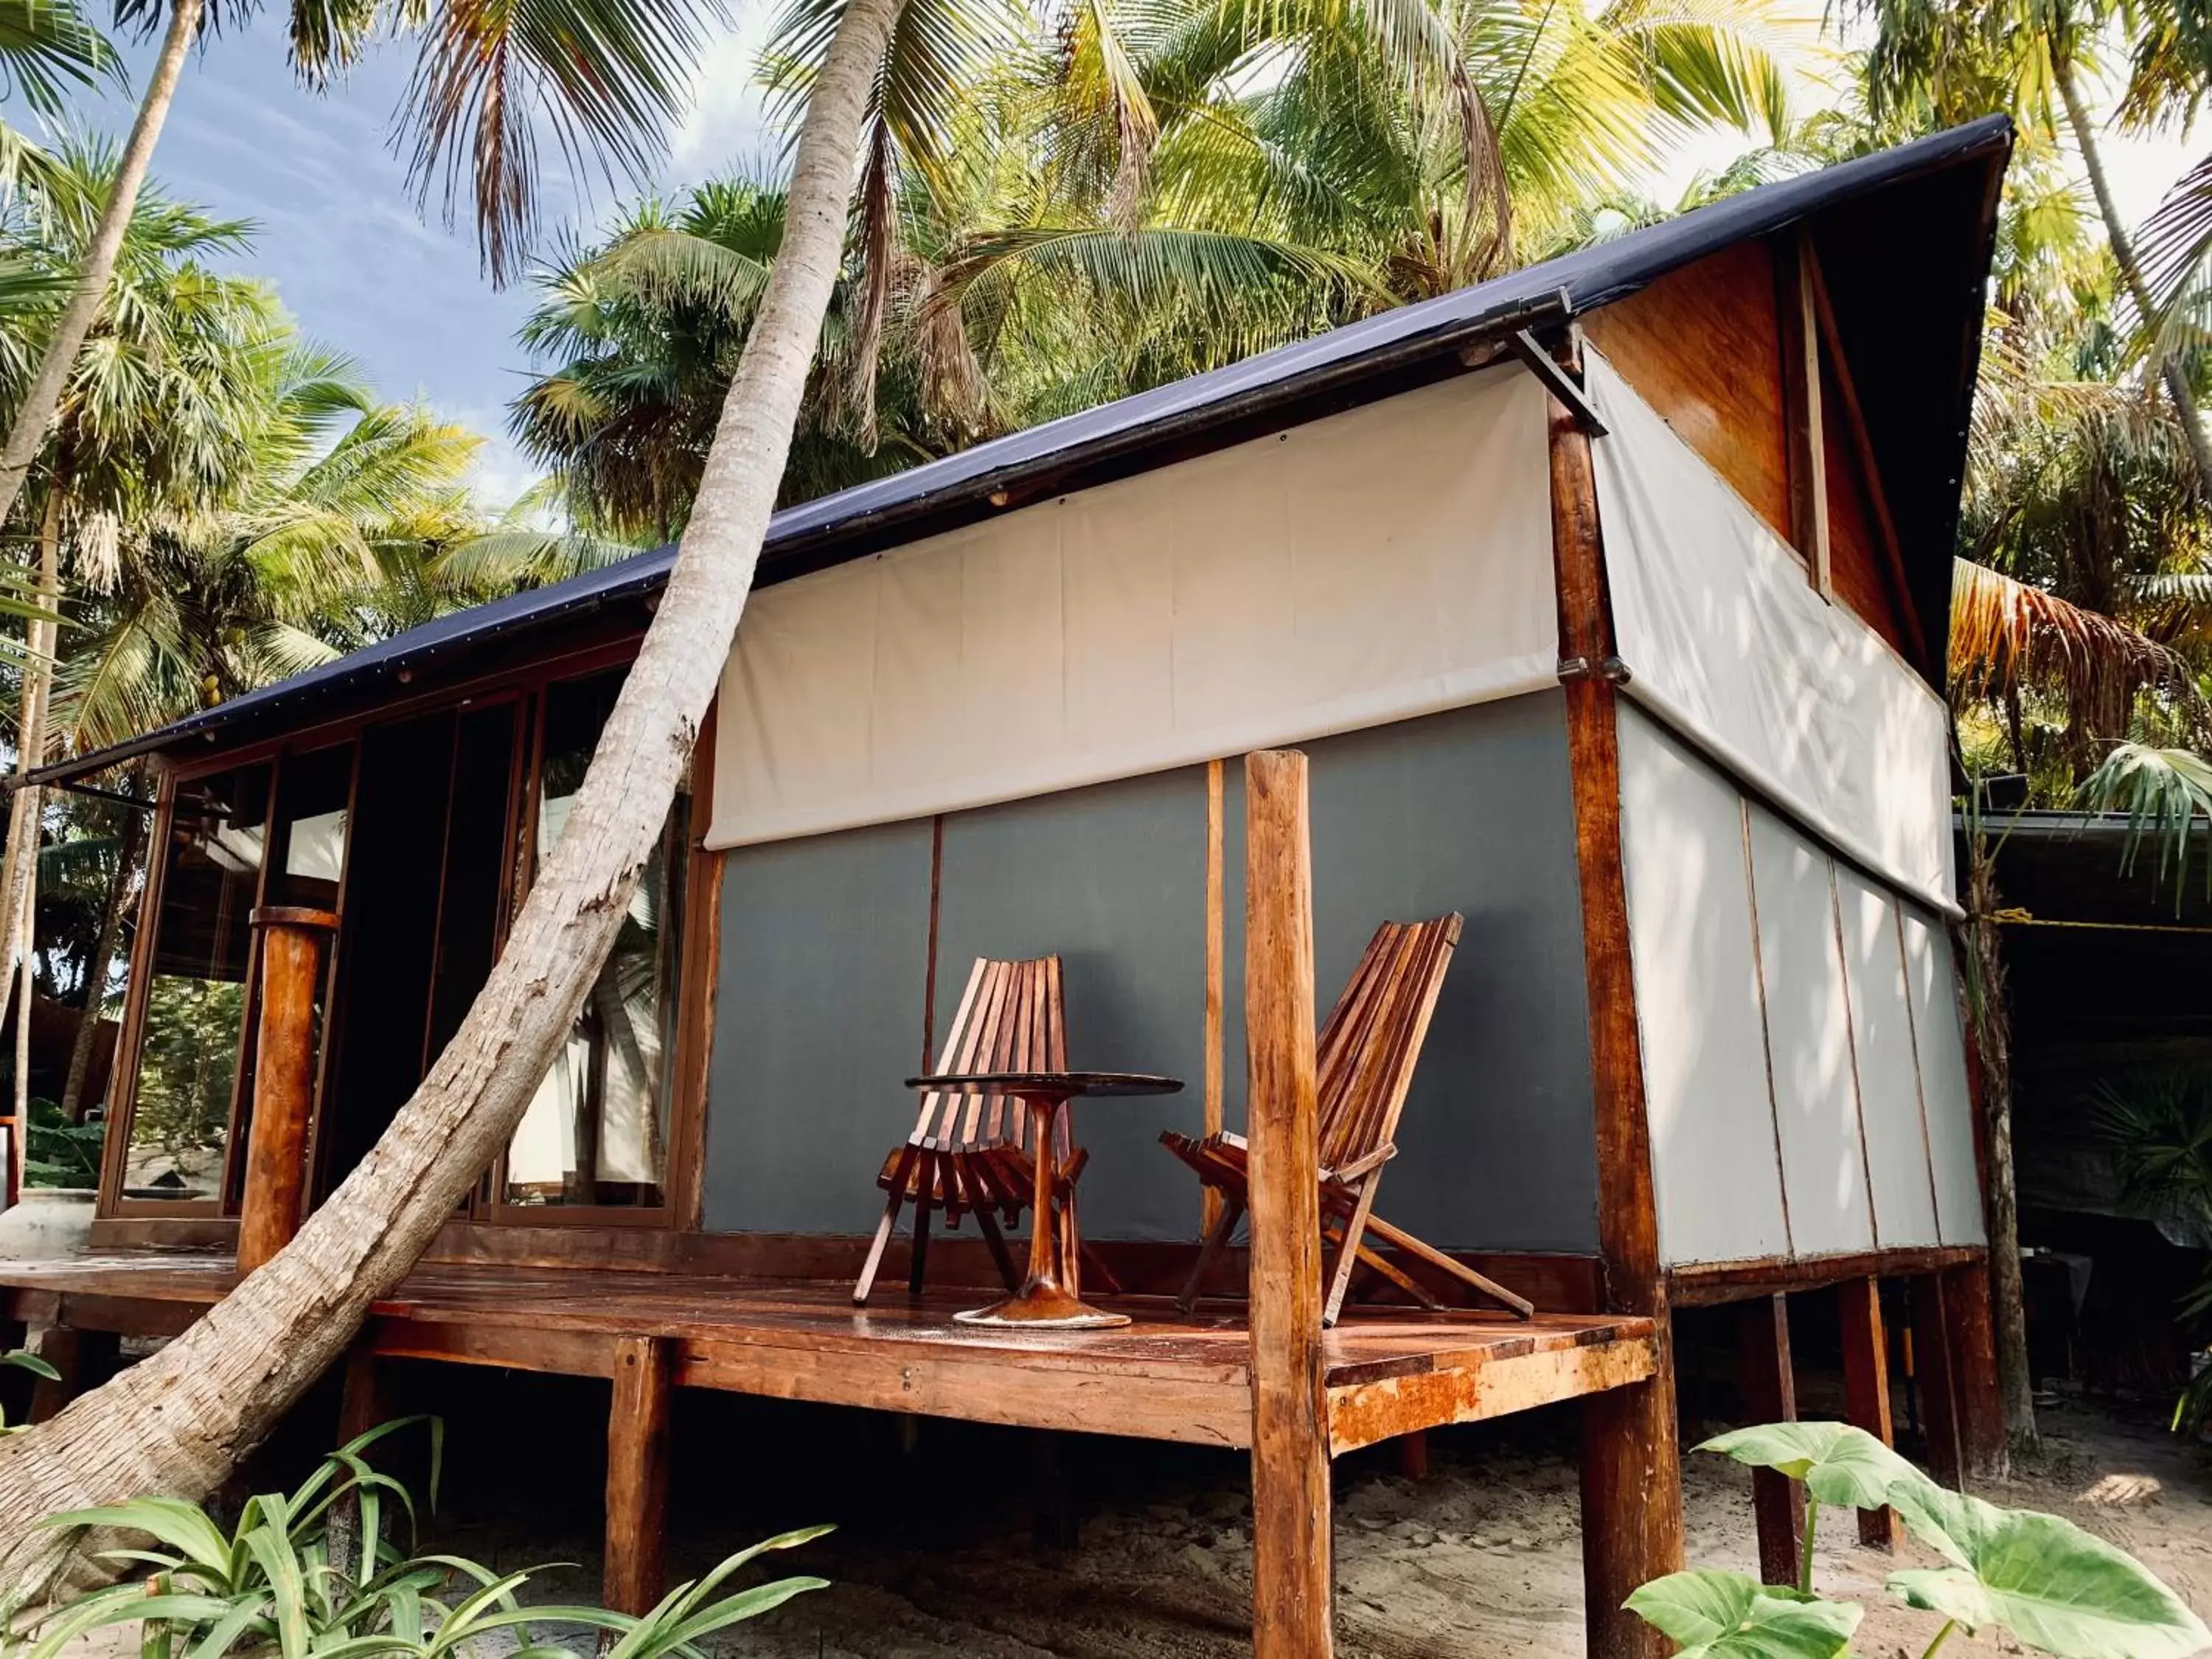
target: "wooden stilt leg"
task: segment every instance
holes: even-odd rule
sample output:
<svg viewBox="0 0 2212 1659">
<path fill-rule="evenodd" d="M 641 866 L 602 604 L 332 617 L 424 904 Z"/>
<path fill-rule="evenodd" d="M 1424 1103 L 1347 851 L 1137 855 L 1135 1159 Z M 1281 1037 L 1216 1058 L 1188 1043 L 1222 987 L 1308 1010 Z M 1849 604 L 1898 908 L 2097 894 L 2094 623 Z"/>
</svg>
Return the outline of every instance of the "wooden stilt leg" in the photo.
<svg viewBox="0 0 2212 1659">
<path fill-rule="evenodd" d="M 1683 1565 L 1680 1477 L 1669 1294 L 1657 1237 L 1656 1201 L 1623 863 L 1617 688 L 1607 672 L 1614 656 L 1591 442 L 1567 408 L 1553 399 L 1547 423 L 1560 659 L 1582 670 L 1562 682 L 1581 900 L 1598 1187 L 1598 1231 L 1609 1308 L 1655 1321 L 1656 1372 L 1647 1382 L 1588 1396 L 1583 1402 L 1582 1495 L 1587 1650 L 1595 1659 L 1662 1659 L 1674 1645 L 1621 1605 L 1637 1586 Z"/>
<path fill-rule="evenodd" d="M 1397 1437 L 1395 1443 L 1397 1449 L 1400 1473 L 1402 1478 L 1416 1482 L 1426 1480 L 1430 1473 L 1429 1443 L 1426 1430 L 1415 1431 Z"/>
<path fill-rule="evenodd" d="M 1741 1304 L 1741 1352 L 1746 1413 L 1752 1423 L 1796 1421 L 1796 1409 L 1786 1297 L 1777 1293 Z M 1769 1584 L 1789 1585 L 1798 1583 L 1805 1524 L 1804 1494 L 1801 1485 L 1772 1469 L 1753 1470 L 1753 1504 L 1761 1578 Z"/>
<path fill-rule="evenodd" d="M 1679 1451 L 1670 1340 L 1661 1341 L 1662 1367 L 1650 1381 L 1586 1396 L 1582 1402 L 1583 1433 L 1580 1474 L 1587 1651 L 1592 1659 L 1660 1659 L 1673 1650 L 1668 1640 L 1623 1607 L 1627 1596 L 1642 1583 L 1680 1569 L 1683 1565 Z"/>
<path fill-rule="evenodd" d="M 1887 1340 L 1878 1279 L 1850 1280 L 1837 1287 L 1844 1370 L 1846 1417 L 1850 1423 L 1888 1444 L 1894 1443 Z M 1886 1550 L 1894 1549 L 1902 1534 L 1896 1512 L 1886 1508 L 1858 1511 L 1858 1534 L 1862 1544 Z"/>
<path fill-rule="evenodd" d="M 1079 1243 L 1075 1193 L 1073 1184 L 1063 1180 L 1060 1186 L 1060 1196 L 1055 1213 L 1058 1229 L 1056 1251 L 1060 1265 L 1060 1281 L 1071 1297 L 1080 1297 L 1083 1255 Z"/>
<path fill-rule="evenodd" d="M 32 1351 L 61 1373 L 58 1380 L 40 1376 L 34 1382 L 27 1420 L 41 1423 L 59 1413 L 75 1398 L 110 1379 L 120 1367 L 119 1339 L 118 1333 L 52 1327 L 40 1334 L 31 1343 Z"/>
<path fill-rule="evenodd" d="M 1063 1437 L 1054 1431 L 1037 1430 L 1030 1432 L 1030 1468 L 1032 1498 L 1032 1541 L 1038 1548 L 1053 1552 L 1072 1552 L 1079 1546 L 1079 1516 L 1067 1476 Z"/>
<path fill-rule="evenodd" d="M 1255 1659 L 1328 1659 L 1332 1650 L 1332 1537 L 1328 1433 L 1322 1364 L 1322 1301 L 1310 872 L 1305 757 L 1294 752 L 1263 751 L 1246 757 L 1247 838 L 1246 1021 L 1249 1054 L 1249 1200 L 1252 1212 L 1249 1333 L 1251 1355 Z"/>
<path fill-rule="evenodd" d="M 335 1444 L 342 1448 L 393 1417 L 387 1386 L 387 1372 L 369 1350 L 359 1346 L 349 1352 L 344 1365 Z M 371 1575 L 360 1571 L 360 1507 L 350 1493 L 333 1504 L 329 1534 L 329 1556 L 333 1567 L 359 1582 Z"/>
<path fill-rule="evenodd" d="M 1996 1367 L 1990 1283 L 1986 1263 L 1975 1261 L 1948 1270 L 1942 1275 L 1949 1362 L 1958 1412 L 1958 1429 L 1964 1472 L 1970 1480 L 2001 1479 L 2007 1463 L 2007 1433 Z"/>
<path fill-rule="evenodd" d="M 1910 1286 L 1915 1354 L 1929 1473 L 1941 1483 L 1956 1488 L 1963 1486 L 1966 1467 L 1960 1438 L 1960 1423 L 1949 1341 L 1947 1334 L 1944 1285 L 1942 1276 L 1931 1274 L 1912 1279 Z"/>
<path fill-rule="evenodd" d="M 1218 1213 L 1202 1245 L 1194 1268 L 1176 1303 L 1180 1311 L 1188 1314 L 1200 1296 L 1204 1278 L 1230 1238 L 1244 1213 L 1243 1203 L 1232 1195 L 1225 1197 Z"/>
<path fill-rule="evenodd" d="M 669 1416 L 673 1389 L 672 1345 L 665 1339 L 627 1336 L 617 1339 L 609 1425 L 603 1592 L 607 1607 L 640 1615 L 650 1611 L 665 1591 L 664 1547 L 669 1474 Z"/>
</svg>

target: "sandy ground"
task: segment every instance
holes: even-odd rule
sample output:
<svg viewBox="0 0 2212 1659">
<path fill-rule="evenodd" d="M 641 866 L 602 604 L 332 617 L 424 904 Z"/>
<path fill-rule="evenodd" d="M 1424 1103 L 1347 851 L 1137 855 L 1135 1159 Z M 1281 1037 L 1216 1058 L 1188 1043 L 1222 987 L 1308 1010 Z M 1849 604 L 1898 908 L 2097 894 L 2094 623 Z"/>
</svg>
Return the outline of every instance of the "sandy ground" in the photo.
<svg viewBox="0 0 2212 1659">
<path fill-rule="evenodd" d="M 1031 1539 L 1037 1486 L 1018 1436 L 925 1422 L 912 1440 L 848 1446 L 825 1459 L 811 1495 L 793 1498 L 786 1443 L 680 1474 L 673 1570 L 689 1576 L 754 1536 L 830 1513 L 847 1515 L 839 1532 L 787 1560 L 834 1583 L 731 1634 L 721 1650 L 791 1659 L 1208 1659 L 1249 1653 L 1250 1561 L 1246 1464 L 1237 1456 L 1072 1439 L 1062 1443 L 1064 1486 L 1080 1516 L 1078 1549 L 1043 1549 Z M 1533 1656 L 1578 1659 L 1583 1650 L 1578 1523 L 1570 1417 L 1541 1413 L 1510 1430 L 1476 1427 L 1432 1435 L 1431 1472 L 1419 1483 L 1403 1479 L 1388 1448 L 1346 1460 L 1336 1474 L 1338 1653 L 1384 1659 Z M 2068 1404 L 2047 1413 L 2048 1454 L 2037 1467 L 1984 1497 L 2058 1511 L 2138 1554 L 2201 1612 L 2212 1615 L 2212 1453 L 2169 1437 L 2152 1418 Z M 1898 1559 L 1859 1547 L 1847 1513 L 1821 1527 L 1818 1585 L 1868 1607 L 1855 1652 L 1882 1659 L 1920 1654 L 1937 1621 L 1886 1601 L 1880 1586 Z M 1693 1565 L 1753 1567 L 1748 1471 L 1704 1455 L 1687 1467 L 1688 1552 Z M 524 1534 L 512 1510 L 439 1528 L 441 1544 L 512 1565 L 547 1557 L 561 1528 Z M 589 1529 L 578 1516 L 562 1539 L 583 1569 L 565 1585 L 547 1580 L 548 1596 L 586 1589 L 595 1580 Z M 2020 1651 L 1995 1635 L 1947 1644 L 1947 1659 Z M 799 1419 L 785 1432 L 800 1443 L 812 1431 Z"/>
<path fill-rule="evenodd" d="M 777 1406 L 715 1397 L 679 1420 L 672 1570 L 686 1577 L 765 1534 L 817 1519 L 842 1518 L 838 1532 L 782 1561 L 834 1583 L 715 1641 L 715 1651 L 787 1659 L 1223 1659 L 1250 1653 L 1248 1466 L 1241 1456 L 1069 1436 L 1058 1443 L 1056 1480 L 1039 1480 L 1032 1459 L 1041 1442 L 1012 1431 Z M 1579 1659 L 1584 1650 L 1571 1413 L 1553 1411 L 1431 1436 L 1431 1471 L 1418 1483 L 1403 1478 L 1389 1447 L 1344 1460 L 1336 1473 L 1337 1651 L 1349 1659 L 1492 1659 L 1493 1655 Z M 596 1599 L 599 1516 L 582 1502 L 593 1478 L 576 1398 L 548 1413 L 536 1395 L 503 1410 L 497 1393 L 453 1415 L 444 1513 L 426 1526 L 422 1547 L 465 1553 L 505 1569 L 558 1560 L 532 1587 L 533 1600 Z M 2047 1455 L 1985 1498 L 2058 1511 L 2136 1553 L 2201 1612 L 2212 1615 L 2212 1451 L 2168 1437 L 2152 1417 L 2069 1403 L 2046 1413 Z M 1850 1516 L 1821 1527 L 1818 1584 L 1869 1608 L 1854 1651 L 1872 1659 L 1917 1659 L 1936 1622 L 1884 1599 L 1881 1582 L 1899 1560 L 1858 1547 Z M 1748 1471 L 1705 1455 L 1686 1466 L 1688 1551 L 1692 1565 L 1753 1568 Z M 1079 1518 L 1075 1549 L 1043 1547 L 1032 1535 L 1040 1501 Z M 1995 1635 L 1948 1644 L 1946 1659 L 2021 1651 Z M 133 1632 L 82 1648 L 79 1659 L 122 1659 L 137 1647 Z"/>
</svg>

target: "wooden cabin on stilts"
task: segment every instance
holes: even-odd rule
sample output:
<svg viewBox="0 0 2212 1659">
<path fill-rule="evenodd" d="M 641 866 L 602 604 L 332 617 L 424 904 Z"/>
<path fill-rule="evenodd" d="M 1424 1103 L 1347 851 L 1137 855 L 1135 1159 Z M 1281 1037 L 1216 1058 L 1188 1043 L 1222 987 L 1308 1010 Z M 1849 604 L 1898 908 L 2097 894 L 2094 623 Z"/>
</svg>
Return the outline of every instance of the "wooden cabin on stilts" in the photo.
<svg viewBox="0 0 2212 1659">
<path fill-rule="evenodd" d="M 1256 1652 L 1304 1659 L 1330 1651 L 1329 1460 L 1425 1430 L 1579 1399 L 1589 1651 L 1610 1659 L 1662 1650 L 1621 1601 L 1682 1560 L 1673 1310 L 1739 1304 L 1747 1397 L 1769 1415 L 1791 1412 L 1790 1297 L 1840 1287 L 1850 1415 L 1887 1436 L 1896 1349 L 1911 1335 L 1939 1474 L 1969 1479 L 2000 1453 L 1976 1132 L 1955 972 L 1945 653 L 1952 549 L 1999 186 L 2011 132 L 1996 119 L 1743 194 L 1644 231 L 779 514 L 714 714 L 608 966 L 514 1138 L 403 1289 L 379 1306 L 348 1369 L 348 1417 L 372 1421 L 390 1361 L 485 1364 L 610 1378 L 607 1594 L 640 1609 L 657 1595 L 672 1395 L 686 1388 L 1239 1449 L 1253 1462 Z M 0 1264 L 0 1315 L 93 1375 L 122 1334 L 173 1334 L 277 1248 L 373 1143 L 458 1024 L 550 844 L 672 561 L 665 550 L 456 615 L 43 775 L 69 787 L 152 757 L 155 858 L 137 937 L 91 1259 Z M 1763 1560 L 1789 1563 L 1800 1511 L 1785 1482 L 1758 1493 Z M 1249 1227 L 1176 1302 L 1224 1203 L 1249 1204 Z M 932 1120 L 906 1079 L 994 1073 L 996 1085 L 940 1084 Z M 1020 1325 L 1046 1289 L 1091 1322 Z M 1158 1142 L 1217 1151 L 1206 1184 Z M 961 1321 L 1023 1276 L 999 1323 Z M 1328 1324 L 1323 1278 L 1342 1264 L 1349 1299 Z"/>
</svg>

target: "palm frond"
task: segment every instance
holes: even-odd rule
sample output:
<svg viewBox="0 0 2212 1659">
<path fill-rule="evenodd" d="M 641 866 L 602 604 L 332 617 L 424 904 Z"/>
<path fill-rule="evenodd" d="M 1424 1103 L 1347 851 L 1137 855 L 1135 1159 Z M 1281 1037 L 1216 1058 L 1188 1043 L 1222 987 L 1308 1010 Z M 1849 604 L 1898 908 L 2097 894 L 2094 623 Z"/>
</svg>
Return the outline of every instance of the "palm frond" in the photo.
<svg viewBox="0 0 2212 1659">
<path fill-rule="evenodd" d="M 440 187 L 450 222 L 465 192 L 470 198 L 483 264 L 495 283 L 505 283 L 526 253 L 536 233 L 543 137 L 580 177 L 593 170 L 643 182 L 659 154 L 663 134 L 685 111 L 695 64 L 712 27 L 726 21 L 720 0 L 440 0 L 402 106 L 402 124 L 415 135 L 409 173 L 425 199 Z"/>
<path fill-rule="evenodd" d="M 2158 880 L 2172 872 L 2179 913 L 2193 845 L 2204 839 L 2199 830 L 2212 833 L 2212 763 L 2191 750 L 2130 743 L 2117 744 L 2080 789 L 2081 799 L 2092 810 L 2127 813 L 2130 832 L 2124 854 L 2123 872 L 2131 869 L 2143 838 L 2149 838 L 2158 848 Z M 2212 896 L 2212 858 L 2206 859 L 2207 895 Z"/>
</svg>

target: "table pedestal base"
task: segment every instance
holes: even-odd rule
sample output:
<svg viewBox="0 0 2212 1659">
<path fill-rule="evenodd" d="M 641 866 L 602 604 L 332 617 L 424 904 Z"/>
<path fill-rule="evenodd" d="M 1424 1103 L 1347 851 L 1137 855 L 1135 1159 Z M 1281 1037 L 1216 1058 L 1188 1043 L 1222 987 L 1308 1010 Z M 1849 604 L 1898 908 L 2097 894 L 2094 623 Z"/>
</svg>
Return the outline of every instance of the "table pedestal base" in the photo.
<svg viewBox="0 0 2212 1659">
<path fill-rule="evenodd" d="M 1038 1284 L 1033 1281 L 1012 1296 L 982 1309 L 958 1311 L 953 1316 L 957 1322 L 985 1327 L 1057 1329 L 1091 1329 L 1120 1328 L 1133 1322 L 1128 1316 L 1094 1309 L 1054 1283 Z"/>
</svg>

